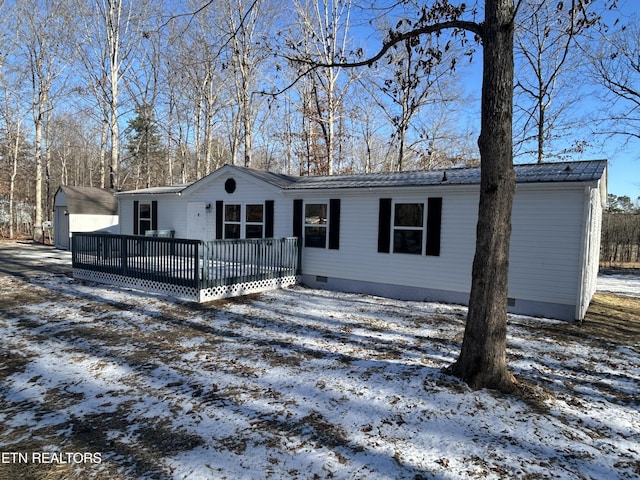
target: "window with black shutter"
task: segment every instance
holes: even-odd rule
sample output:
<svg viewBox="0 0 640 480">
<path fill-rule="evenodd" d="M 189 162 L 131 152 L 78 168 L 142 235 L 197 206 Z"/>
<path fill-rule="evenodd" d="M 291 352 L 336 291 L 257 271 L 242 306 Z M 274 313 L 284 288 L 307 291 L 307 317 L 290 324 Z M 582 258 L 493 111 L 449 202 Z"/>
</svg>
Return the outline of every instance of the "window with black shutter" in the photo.
<svg viewBox="0 0 640 480">
<path fill-rule="evenodd" d="M 439 256 L 441 244 L 441 230 L 442 198 L 438 197 L 427 198 L 427 203 L 415 202 L 395 202 L 390 198 L 379 199 L 378 243 L 378 253 L 412 254 L 416 255 Z"/>
<path fill-rule="evenodd" d="M 294 200 L 294 205 L 293 232 L 294 236 L 303 238 L 303 246 L 309 248 L 327 248 L 333 250 L 338 250 L 340 245 L 340 225 L 341 203 L 340 199 L 330 199 L 328 203 L 322 202 L 312 202 L 306 203 L 301 200 Z"/>
</svg>

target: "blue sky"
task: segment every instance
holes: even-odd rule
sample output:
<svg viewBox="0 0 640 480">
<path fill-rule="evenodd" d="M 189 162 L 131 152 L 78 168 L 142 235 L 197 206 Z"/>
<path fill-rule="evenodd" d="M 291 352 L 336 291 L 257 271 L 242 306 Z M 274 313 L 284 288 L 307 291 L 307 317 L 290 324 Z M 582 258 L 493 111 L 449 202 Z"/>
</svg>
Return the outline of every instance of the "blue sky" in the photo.
<svg viewBox="0 0 640 480">
<path fill-rule="evenodd" d="M 626 141 L 622 138 L 613 138 L 605 141 L 605 145 L 601 158 L 605 158 L 609 160 L 609 172 L 608 187 L 609 193 L 620 196 L 624 195 L 628 196 L 634 201 L 640 197 L 640 139 Z M 619 0 L 618 8 L 625 19 L 640 19 L 640 2 L 637 0 Z M 600 105 L 595 108 L 607 108 L 607 105 Z"/>
<path fill-rule="evenodd" d="M 609 162 L 609 172 L 608 189 L 609 193 L 620 196 L 624 195 L 628 196 L 634 201 L 640 197 L 640 162 L 638 153 L 640 147 L 636 141 L 634 145 L 629 144 L 624 150 L 618 154 L 614 153 L 608 158 Z"/>
<path fill-rule="evenodd" d="M 640 203 L 640 170 L 640 139 L 633 139 L 620 137 L 606 138 L 588 133 L 591 128 L 589 121 L 585 120 L 582 134 L 588 136 L 593 145 L 582 154 L 576 154 L 570 159 L 577 160 L 607 159 L 609 163 L 608 180 L 608 192 L 620 196 L 629 196 L 632 201 Z M 464 82 L 467 94 L 474 99 L 474 104 L 466 114 L 474 124 L 479 126 L 480 115 L 479 110 L 480 87 L 482 78 L 481 69 L 481 53 L 477 52 L 471 65 L 462 68 Z M 580 108 L 588 115 L 607 109 L 609 105 L 601 104 L 590 92 L 584 92 L 584 101 L 580 102 Z M 624 18 L 640 18 L 640 0 L 620 0 L 618 6 Z M 526 157 L 518 157 L 514 160 L 519 163 L 525 163 L 534 162 L 536 158 Z M 577 128 L 575 135 L 579 135 L 581 129 Z"/>
</svg>

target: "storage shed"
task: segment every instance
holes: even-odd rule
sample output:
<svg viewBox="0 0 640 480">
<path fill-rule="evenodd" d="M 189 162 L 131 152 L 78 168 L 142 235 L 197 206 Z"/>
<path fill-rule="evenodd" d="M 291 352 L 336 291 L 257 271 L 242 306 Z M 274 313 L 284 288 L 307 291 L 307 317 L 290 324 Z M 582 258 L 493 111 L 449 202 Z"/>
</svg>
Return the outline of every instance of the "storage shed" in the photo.
<svg viewBox="0 0 640 480">
<path fill-rule="evenodd" d="M 59 186 L 54 198 L 54 243 L 56 248 L 65 249 L 70 249 L 70 238 L 73 232 L 88 232 L 108 229 L 117 234 L 118 214 L 118 202 L 110 190 L 93 187 Z"/>
<path fill-rule="evenodd" d="M 467 304 L 469 295 L 475 243 L 480 176 L 480 168 L 455 168 L 440 170 L 306 177 L 298 177 L 227 165 L 192 184 L 116 193 L 120 209 L 120 233 L 144 235 L 147 230 L 173 230 L 176 237 L 200 239 L 295 237 L 302 239 L 300 281 L 310 286 L 391 297 Z M 509 308 L 511 312 L 570 320 L 583 318 L 595 290 L 597 273 L 602 212 L 606 199 L 606 160 L 516 165 L 517 188 L 513 208 L 509 282 Z"/>
</svg>

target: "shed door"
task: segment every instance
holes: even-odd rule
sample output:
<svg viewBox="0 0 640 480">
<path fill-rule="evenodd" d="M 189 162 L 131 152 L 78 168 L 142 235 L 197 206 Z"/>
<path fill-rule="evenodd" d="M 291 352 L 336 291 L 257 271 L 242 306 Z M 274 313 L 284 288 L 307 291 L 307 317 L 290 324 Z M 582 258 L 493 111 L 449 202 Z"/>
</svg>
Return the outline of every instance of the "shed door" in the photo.
<svg viewBox="0 0 640 480">
<path fill-rule="evenodd" d="M 187 238 L 193 239 L 206 240 L 206 202 L 189 202 L 187 205 Z"/>
<path fill-rule="evenodd" d="M 70 247 L 69 216 L 64 214 L 66 207 L 64 206 L 55 206 L 54 225 L 54 239 L 55 247 L 58 248 L 68 250 Z"/>
</svg>

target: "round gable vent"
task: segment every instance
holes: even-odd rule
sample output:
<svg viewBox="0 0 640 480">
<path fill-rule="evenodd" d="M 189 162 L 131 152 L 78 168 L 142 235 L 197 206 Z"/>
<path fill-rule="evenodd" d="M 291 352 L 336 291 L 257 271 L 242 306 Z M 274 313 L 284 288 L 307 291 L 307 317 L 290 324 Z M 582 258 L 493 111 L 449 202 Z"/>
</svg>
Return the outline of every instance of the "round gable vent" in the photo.
<svg viewBox="0 0 640 480">
<path fill-rule="evenodd" d="M 230 178 L 226 180 L 225 185 L 225 191 L 230 194 L 234 193 L 236 189 L 236 181 L 232 178 Z"/>
</svg>

